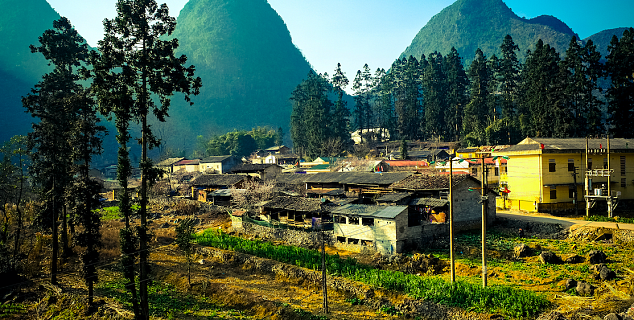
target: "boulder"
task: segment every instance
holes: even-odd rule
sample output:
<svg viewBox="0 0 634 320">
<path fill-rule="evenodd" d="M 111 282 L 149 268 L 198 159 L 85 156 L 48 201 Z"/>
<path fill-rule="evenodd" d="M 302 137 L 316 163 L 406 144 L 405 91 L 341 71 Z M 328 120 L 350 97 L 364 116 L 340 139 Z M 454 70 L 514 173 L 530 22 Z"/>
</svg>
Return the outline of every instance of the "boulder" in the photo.
<svg viewBox="0 0 634 320">
<path fill-rule="evenodd" d="M 566 263 L 571 264 L 575 264 L 584 262 L 585 259 L 582 257 L 578 255 L 574 254 L 570 255 L 568 255 L 563 258 L 563 262 Z"/>
<path fill-rule="evenodd" d="M 532 251 L 530 247 L 523 243 L 519 244 L 514 247 L 514 254 L 515 258 L 527 257 L 531 255 L 532 253 Z"/>
<path fill-rule="evenodd" d="M 615 313 L 610 313 L 604 317 L 604 320 L 623 320 L 621 316 Z"/>
<path fill-rule="evenodd" d="M 565 290 L 567 291 L 569 290 L 577 287 L 577 281 L 573 279 L 568 279 L 567 281 L 566 279 Z"/>
<path fill-rule="evenodd" d="M 543 251 L 539 256 L 540 261 L 544 264 L 557 264 L 561 263 L 561 258 L 552 252 L 548 251 Z"/>
<path fill-rule="evenodd" d="M 553 311 L 553 312 L 541 314 L 537 319 L 538 320 L 566 320 L 568 319 L 561 314 L 561 313 Z"/>
<path fill-rule="evenodd" d="M 606 281 L 614 279 L 616 277 L 616 273 L 604 264 L 600 263 L 601 264 L 597 264 L 590 267 L 590 270 L 594 272 L 595 274 L 595 279 L 600 280 L 598 279 Z"/>
<path fill-rule="evenodd" d="M 588 283 L 581 281 L 580 280 L 577 284 L 576 290 L 578 295 L 581 296 L 593 296 L 595 287 Z"/>
<path fill-rule="evenodd" d="M 608 260 L 606 255 L 603 251 L 597 250 L 593 250 L 588 253 L 587 258 L 588 262 L 592 264 L 595 264 L 604 263 Z"/>
</svg>

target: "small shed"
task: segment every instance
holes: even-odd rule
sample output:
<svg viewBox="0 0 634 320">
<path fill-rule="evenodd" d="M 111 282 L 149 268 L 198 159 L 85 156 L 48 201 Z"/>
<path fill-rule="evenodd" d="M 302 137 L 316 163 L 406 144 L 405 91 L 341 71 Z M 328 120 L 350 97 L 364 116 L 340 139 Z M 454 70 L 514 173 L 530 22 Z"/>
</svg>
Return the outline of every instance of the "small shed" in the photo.
<svg viewBox="0 0 634 320">
<path fill-rule="evenodd" d="M 277 196 L 263 205 L 262 208 L 262 214 L 266 216 L 273 225 L 278 224 L 304 229 L 308 229 L 312 227 L 312 218 L 317 217 L 322 217 L 323 213 L 322 206 L 323 202 L 319 199 L 288 196 Z"/>
</svg>

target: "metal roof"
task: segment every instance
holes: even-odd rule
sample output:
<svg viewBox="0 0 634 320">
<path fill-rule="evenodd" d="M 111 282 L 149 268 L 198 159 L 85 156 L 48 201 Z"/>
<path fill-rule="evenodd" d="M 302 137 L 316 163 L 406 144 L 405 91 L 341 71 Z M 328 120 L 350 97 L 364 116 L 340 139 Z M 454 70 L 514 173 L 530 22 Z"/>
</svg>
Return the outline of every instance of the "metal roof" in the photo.
<svg viewBox="0 0 634 320">
<path fill-rule="evenodd" d="M 416 198 L 409 202 L 410 205 L 426 206 L 433 207 L 442 207 L 448 205 L 449 201 L 444 199 L 430 198 Z"/>
<path fill-rule="evenodd" d="M 353 215 L 380 218 L 392 219 L 407 210 L 407 206 L 379 206 L 369 205 L 349 204 L 344 205 L 344 206 L 337 208 L 330 213 L 334 214 Z"/>
<path fill-rule="evenodd" d="M 542 153 L 560 153 L 565 152 L 578 153 L 585 152 L 586 144 L 586 138 L 542 138 L 536 137 L 534 138 L 527 138 L 516 145 L 510 147 L 499 151 L 500 154 L 527 151 L 542 151 Z M 612 138 L 614 139 L 610 139 L 610 150 L 616 152 L 634 152 L 634 139 Z M 607 149 L 607 139 L 588 139 L 588 149 Z M 543 143 L 544 149 L 540 148 Z"/>
</svg>

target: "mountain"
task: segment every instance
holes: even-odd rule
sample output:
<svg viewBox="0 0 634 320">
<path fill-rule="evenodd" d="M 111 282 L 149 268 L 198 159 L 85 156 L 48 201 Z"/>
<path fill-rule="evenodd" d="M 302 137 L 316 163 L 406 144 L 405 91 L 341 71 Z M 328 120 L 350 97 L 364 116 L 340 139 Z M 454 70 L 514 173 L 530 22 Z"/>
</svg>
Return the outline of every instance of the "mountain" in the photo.
<svg viewBox="0 0 634 320">
<path fill-rule="evenodd" d="M 607 29 L 592 35 L 584 39 L 583 41 L 586 42 L 590 39 L 597 46 L 597 50 L 601 53 L 604 58 L 608 55 L 608 46 L 613 36 L 616 35 L 619 40 L 622 36 L 624 31 L 630 28 L 623 27 L 621 28 Z"/>
<path fill-rule="evenodd" d="M 34 54 L 30 52 L 29 45 L 39 45 L 38 38 L 46 30 L 51 28 L 54 20 L 59 19 L 60 15 L 44 0 L 26 0 L 22 1 L 0 0 L 0 5 L 3 9 L 0 13 L 0 36 L 3 40 L 3 48 L 0 52 L 0 103 L 0 143 L 17 134 L 24 134 L 30 130 L 31 117 L 26 113 L 21 103 L 21 97 L 27 94 L 34 84 L 38 82 L 43 74 L 51 70 L 46 61 L 41 54 Z"/>
<path fill-rule="evenodd" d="M 311 67 L 298 49 L 294 46 L 289 32 L 283 20 L 266 0 L 190 0 L 181 11 L 177 20 L 177 26 L 172 36 L 179 39 L 178 54 L 185 54 L 188 58 L 187 64 L 196 65 L 196 75 L 201 77 L 203 84 L 200 95 L 193 98 L 194 106 L 190 107 L 177 96 L 173 99 L 170 120 L 162 127 L 168 127 L 164 138 L 170 142 L 177 141 L 182 144 L 185 139 L 192 139 L 198 135 L 218 134 L 235 129 L 249 129 L 256 126 L 270 125 L 276 128 L 280 125 L 287 131 L 290 118 L 291 104 L 289 98 L 292 91 L 307 75 Z"/>
<path fill-rule="evenodd" d="M 527 49 L 534 48 L 535 43 L 540 39 L 554 47 L 562 54 L 568 46 L 571 38 L 577 35 L 564 23 L 553 16 L 541 16 L 531 19 L 526 19 L 519 17 L 507 6 L 500 0 L 458 0 L 430 19 L 428 23 L 420 30 L 411 43 L 400 56 L 408 57 L 412 55 L 418 59 L 423 54 L 427 55 L 435 51 L 445 54 L 449 53 L 452 46 L 456 48 L 461 57 L 465 60 L 466 65 L 472 60 L 476 50 L 480 47 L 487 57 L 494 55 L 501 56 L 499 47 L 506 35 L 510 34 L 520 49 L 519 57 L 523 59 Z"/>
</svg>

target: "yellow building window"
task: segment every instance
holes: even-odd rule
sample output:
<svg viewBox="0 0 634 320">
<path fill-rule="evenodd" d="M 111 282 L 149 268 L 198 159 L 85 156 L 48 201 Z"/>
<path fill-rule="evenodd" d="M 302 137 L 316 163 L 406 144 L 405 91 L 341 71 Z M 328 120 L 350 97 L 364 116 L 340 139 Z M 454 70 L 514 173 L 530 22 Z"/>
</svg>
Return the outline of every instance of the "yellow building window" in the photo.
<svg viewBox="0 0 634 320">
<path fill-rule="evenodd" d="M 549 159 L 549 172 L 556 172 L 556 164 L 555 159 Z"/>
<path fill-rule="evenodd" d="M 550 192 L 550 199 L 552 200 L 557 199 L 557 196 L 556 187 L 551 187 Z"/>
</svg>

